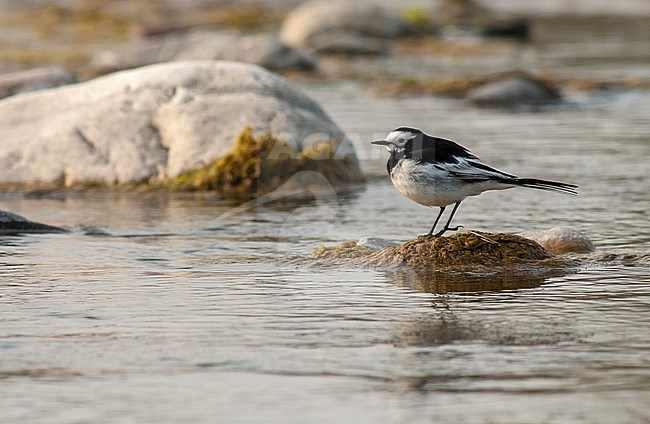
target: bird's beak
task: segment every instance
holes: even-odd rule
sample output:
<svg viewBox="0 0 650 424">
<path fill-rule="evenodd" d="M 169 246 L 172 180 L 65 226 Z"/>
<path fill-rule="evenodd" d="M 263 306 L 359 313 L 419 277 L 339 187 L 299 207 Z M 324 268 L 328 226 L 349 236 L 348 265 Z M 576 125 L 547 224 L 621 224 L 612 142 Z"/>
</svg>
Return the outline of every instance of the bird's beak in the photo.
<svg viewBox="0 0 650 424">
<path fill-rule="evenodd" d="M 370 143 L 374 145 L 387 146 L 389 144 L 388 141 L 384 140 L 375 140 Z"/>
</svg>

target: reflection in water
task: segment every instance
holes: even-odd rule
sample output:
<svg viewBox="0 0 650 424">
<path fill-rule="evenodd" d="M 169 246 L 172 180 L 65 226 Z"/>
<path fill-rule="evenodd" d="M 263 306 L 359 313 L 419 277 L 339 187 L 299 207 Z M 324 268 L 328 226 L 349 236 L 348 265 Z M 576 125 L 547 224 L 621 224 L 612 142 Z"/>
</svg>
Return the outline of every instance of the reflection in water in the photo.
<svg viewBox="0 0 650 424">
<path fill-rule="evenodd" d="M 571 371 L 557 369 L 556 364 L 551 367 L 539 366 L 542 362 L 527 364 L 530 368 L 526 373 L 519 372 L 522 358 L 518 358 L 518 352 L 527 351 L 550 352 L 558 346 L 569 343 L 580 344 L 588 334 L 564 322 L 551 319 L 534 321 L 524 319 L 514 320 L 505 310 L 502 317 L 469 316 L 457 306 L 456 302 L 443 296 L 432 300 L 433 311 L 410 319 L 400 324 L 391 341 L 393 345 L 409 352 L 410 357 L 404 360 L 419 363 L 425 362 L 431 364 L 420 369 L 418 373 L 397 377 L 395 382 L 400 392 L 406 393 L 449 392 L 515 393 L 522 395 L 529 393 L 559 393 L 572 390 L 569 386 Z M 485 299 L 476 297 L 471 299 L 479 308 Z M 489 362 L 476 363 L 478 355 Z M 509 301 L 515 302 L 516 296 Z"/>
<path fill-rule="evenodd" d="M 495 270 L 491 273 L 487 272 L 473 274 L 436 271 L 437 272 L 418 272 L 407 269 L 386 272 L 388 280 L 400 286 L 423 292 L 435 294 L 483 292 L 496 292 L 538 287 L 550 278 L 565 276 L 566 270 L 556 268 L 536 269 L 528 268 L 520 270 L 512 269 L 508 271 L 500 270 Z"/>
<path fill-rule="evenodd" d="M 553 322 L 484 322 L 470 320 L 455 312 L 450 304 L 443 300 L 437 300 L 433 302 L 436 314 L 417 317 L 402 324 L 394 337 L 393 344 L 402 347 L 450 345 L 466 342 L 484 343 L 493 345 L 510 346 L 524 346 L 553 345 L 563 342 L 577 339 L 577 334 L 572 331 L 559 330 Z"/>
</svg>

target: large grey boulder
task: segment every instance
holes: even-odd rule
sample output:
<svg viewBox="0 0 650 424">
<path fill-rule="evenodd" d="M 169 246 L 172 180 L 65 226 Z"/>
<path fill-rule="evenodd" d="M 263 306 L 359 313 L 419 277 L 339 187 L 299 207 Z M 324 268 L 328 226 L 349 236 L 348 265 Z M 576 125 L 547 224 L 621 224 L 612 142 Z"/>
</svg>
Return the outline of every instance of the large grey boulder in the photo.
<svg viewBox="0 0 650 424">
<path fill-rule="evenodd" d="M 311 48 L 317 51 L 327 53 L 378 53 L 384 51 L 388 46 L 381 40 L 395 38 L 406 34 L 411 31 L 408 25 L 397 17 L 390 14 L 385 10 L 377 5 L 365 1 L 353 2 L 341 0 L 313 0 L 302 4 L 290 12 L 283 22 L 281 32 L 281 40 L 289 45 L 304 48 Z"/>
<path fill-rule="evenodd" d="M 0 99 L 21 93 L 60 86 L 73 83 L 77 80 L 70 72 L 58 67 L 45 67 L 41 68 L 37 68 L 0 74 Z"/>
<path fill-rule="evenodd" d="M 0 235 L 12 235 L 26 233 L 59 233 L 68 232 L 65 229 L 27 220 L 27 219 L 19 215 L 0 210 Z"/>
<path fill-rule="evenodd" d="M 279 71 L 294 70 L 314 70 L 316 66 L 315 58 L 304 51 L 291 47 L 280 41 L 275 34 L 242 35 L 228 31 L 194 31 L 194 32 L 147 38 L 128 43 L 115 50 L 100 52 L 90 60 L 89 71 L 95 74 L 103 74 L 162 62 L 196 60 L 224 60 L 237 61 L 255 64 L 271 70 Z"/>
<path fill-rule="evenodd" d="M 356 177 L 360 172 L 353 148 L 342 132 L 320 107 L 297 88 L 276 75 L 257 66 L 235 62 L 204 61 L 166 63 L 113 74 L 75 85 L 20 95 L 0 101 L 0 184 L 64 186 L 150 182 L 176 176 L 184 170 L 191 170 L 221 158 L 233 148 L 238 136 L 246 126 L 251 126 L 258 132 L 271 131 L 298 152 L 315 143 L 328 142 L 339 158 L 345 156 L 344 172 Z"/>
</svg>

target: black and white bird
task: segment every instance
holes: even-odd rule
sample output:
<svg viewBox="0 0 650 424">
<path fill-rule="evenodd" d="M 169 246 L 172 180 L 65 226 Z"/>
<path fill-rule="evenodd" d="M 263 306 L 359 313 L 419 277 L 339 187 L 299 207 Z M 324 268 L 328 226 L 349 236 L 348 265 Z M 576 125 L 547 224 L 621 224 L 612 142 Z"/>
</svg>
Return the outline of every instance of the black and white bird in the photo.
<svg viewBox="0 0 650 424">
<path fill-rule="evenodd" d="M 428 236 L 439 237 L 448 231 L 456 231 L 463 226 L 450 227 L 452 219 L 460 204 L 466 197 L 480 195 L 483 191 L 508 189 L 518 186 L 554 191 L 577 196 L 577 185 L 532 178 L 522 178 L 503 172 L 484 164 L 466 148 L 453 141 L 428 135 L 418 129 L 407 127 L 401 127 L 389 133 L 385 139 L 373 141 L 372 144 L 385 146 L 390 153 L 390 157 L 387 163 L 387 169 L 393 183 L 399 192 L 415 202 L 428 207 L 438 206 L 440 210 Z M 453 204 L 454 206 L 446 224 L 440 231 L 434 234 L 435 229 L 446 207 Z"/>
</svg>

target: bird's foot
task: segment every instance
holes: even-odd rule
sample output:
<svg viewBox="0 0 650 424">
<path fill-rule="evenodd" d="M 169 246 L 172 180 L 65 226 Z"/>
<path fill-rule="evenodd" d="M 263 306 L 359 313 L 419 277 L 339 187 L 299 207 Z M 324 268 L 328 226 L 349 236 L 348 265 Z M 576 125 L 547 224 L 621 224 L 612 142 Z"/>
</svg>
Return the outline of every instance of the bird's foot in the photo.
<svg viewBox="0 0 650 424">
<path fill-rule="evenodd" d="M 457 231 L 461 228 L 465 228 L 461 225 L 454 227 L 444 228 L 440 231 L 434 234 L 430 234 L 427 236 L 434 238 L 438 238 L 442 236 L 445 232 L 450 231 Z"/>
</svg>

